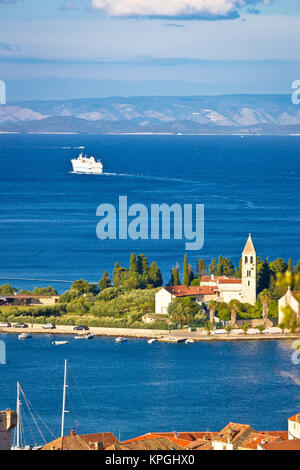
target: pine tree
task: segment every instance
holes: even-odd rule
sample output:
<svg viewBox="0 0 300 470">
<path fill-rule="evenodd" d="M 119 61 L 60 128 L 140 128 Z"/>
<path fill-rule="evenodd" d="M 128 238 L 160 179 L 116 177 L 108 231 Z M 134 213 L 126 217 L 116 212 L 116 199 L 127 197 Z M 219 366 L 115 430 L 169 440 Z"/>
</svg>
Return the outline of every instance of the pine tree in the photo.
<svg viewBox="0 0 300 470">
<path fill-rule="evenodd" d="M 211 263 L 209 266 L 209 275 L 216 274 L 217 266 L 216 259 L 214 258 L 212 258 Z"/>
<path fill-rule="evenodd" d="M 99 287 L 101 292 L 102 291 L 107 288 L 110 287 L 111 287 L 111 283 L 109 275 L 107 271 L 104 271 L 104 273 L 102 277 L 99 282 Z"/>
<path fill-rule="evenodd" d="M 162 276 L 161 272 L 158 267 L 156 262 L 153 262 L 150 267 L 149 269 L 148 280 L 149 284 L 153 285 L 153 287 L 160 287 L 162 284 Z"/>
<path fill-rule="evenodd" d="M 296 273 L 300 273 L 300 261 L 299 259 L 296 265 L 296 268 L 295 269 Z"/>
<path fill-rule="evenodd" d="M 189 286 L 191 283 L 195 278 L 195 277 L 192 265 L 189 264 L 188 267 L 189 282 Z"/>
<path fill-rule="evenodd" d="M 222 274 L 222 256 L 219 256 L 218 261 L 218 263 L 216 273 L 217 276 L 221 276 Z"/>
<path fill-rule="evenodd" d="M 182 285 L 188 286 L 189 284 L 189 273 L 188 268 L 187 255 L 185 252 L 184 259 L 183 274 Z"/>
<path fill-rule="evenodd" d="M 199 279 L 204 275 L 206 274 L 206 264 L 204 260 L 205 259 L 198 259 L 197 264 L 197 276 Z"/>
</svg>

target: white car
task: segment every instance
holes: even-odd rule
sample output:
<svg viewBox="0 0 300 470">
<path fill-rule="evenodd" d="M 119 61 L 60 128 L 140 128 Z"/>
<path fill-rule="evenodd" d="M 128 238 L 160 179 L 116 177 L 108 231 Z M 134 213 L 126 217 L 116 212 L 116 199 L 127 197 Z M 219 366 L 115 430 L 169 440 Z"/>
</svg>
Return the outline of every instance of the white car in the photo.
<svg viewBox="0 0 300 470">
<path fill-rule="evenodd" d="M 0 327 L 5 328 L 11 327 L 11 324 L 8 322 L 4 322 L 0 324 Z"/>
<path fill-rule="evenodd" d="M 48 323 L 42 326 L 44 327 L 42 328 L 47 329 L 54 329 L 57 327 L 52 323 Z"/>
</svg>

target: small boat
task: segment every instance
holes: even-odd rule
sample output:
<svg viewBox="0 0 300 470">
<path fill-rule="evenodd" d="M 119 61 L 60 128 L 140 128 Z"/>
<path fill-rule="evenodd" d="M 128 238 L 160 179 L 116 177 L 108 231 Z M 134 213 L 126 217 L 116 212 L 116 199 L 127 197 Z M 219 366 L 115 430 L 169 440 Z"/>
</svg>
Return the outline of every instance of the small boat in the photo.
<svg viewBox="0 0 300 470">
<path fill-rule="evenodd" d="M 115 341 L 118 343 L 126 341 L 127 340 L 123 337 L 117 337 Z"/>
<path fill-rule="evenodd" d="M 74 339 L 84 339 L 86 335 L 76 335 L 75 334 Z"/>
<path fill-rule="evenodd" d="M 84 338 L 85 339 L 93 339 L 94 338 L 94 334 L 87 334 L 89 335 L 85 335 Z"/>
<path fill-rule="evenodd" d="M 68 343 L 68 341 L 53 341 L 52 344 L 57 345 L 63 345 Z"/>
<path fill-rule="evenodd" d="M 192 339 L 186 339 L 185 344 L 193 344 L 195 341 Z"/>
<path fill-rule="evenodd" d="M 32 335 L 28 333 L 22 333 L 18 335 L 18 339 L 20 340 L 30 338 L 32 338 Z"/>
<path fill-rule="evenodd" d="M 151 344 L 158 341 L 154 338 L 153 338 L 148 340 L 148 344 Z"/>
</svg>

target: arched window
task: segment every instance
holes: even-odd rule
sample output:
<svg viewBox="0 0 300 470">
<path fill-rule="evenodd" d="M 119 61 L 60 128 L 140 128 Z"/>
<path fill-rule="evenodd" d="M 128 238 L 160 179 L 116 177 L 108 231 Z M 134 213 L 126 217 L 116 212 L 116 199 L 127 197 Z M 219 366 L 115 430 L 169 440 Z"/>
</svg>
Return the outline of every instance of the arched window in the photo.
<svg viewBox="0 0 300 470">
<path fill-rule="evenodd" d="M 245 256 L 245 263 L 248 263 L 248 258 L 249 257 Z"/>
<path fill-rule="evenodd" d="M 253 256 L 251 256 L 250 259 L 250 263 L 253 263 Z"/>
</svg>

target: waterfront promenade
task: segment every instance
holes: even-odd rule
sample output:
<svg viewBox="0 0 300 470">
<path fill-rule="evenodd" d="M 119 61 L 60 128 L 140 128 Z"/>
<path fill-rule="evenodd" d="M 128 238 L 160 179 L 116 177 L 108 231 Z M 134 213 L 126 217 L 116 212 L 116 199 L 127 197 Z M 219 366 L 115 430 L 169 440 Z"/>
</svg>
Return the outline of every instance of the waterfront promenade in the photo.
<svg viewBox="0 0 300 470">
<path fill-rule="evenodd" d="M 137 329 L 123 328 L 90 327 L 89 332 L 96 336 L 102 336 L 142 338 L 149 339 L 154 338 L 160 341 L 169 342 L 180 342 L 190 338 L 196 342 L 201 341 L 212 341 L 257 340 L 289 340 L 300 339 L 300 332 L 292 334 L 291 333 L 273 334 L 255 334 L 257 335 L 241 334 L 237 335 L 231 334 L 208 335 L 206 331 L 199 327 L 196 331 L 190 331 L 186 328 L 171 331 L 165 330 Z M 64 325 L 57 325 L 54 330 L 44 329 L 42 324 L 29 324 L 27 328 L 16 328 L 12 327 L 6 328 L 0 328 L 0 333 L 13 333 L 18 334 L 26 332 L 33 334 L 62 335 L 71 335 L 86 334 L 86 332 L 75 331 L 74 326 Z"/>
</svg>

